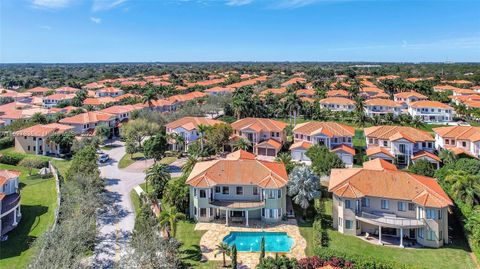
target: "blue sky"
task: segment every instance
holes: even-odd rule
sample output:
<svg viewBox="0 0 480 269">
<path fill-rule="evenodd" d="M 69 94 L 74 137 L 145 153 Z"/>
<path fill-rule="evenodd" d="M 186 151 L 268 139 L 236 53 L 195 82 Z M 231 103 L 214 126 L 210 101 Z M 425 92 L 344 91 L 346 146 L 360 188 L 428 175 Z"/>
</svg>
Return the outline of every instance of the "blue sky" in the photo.
<svg viewBox="0 0 480 269">
<path fill-rule="evenodd" d="M 0 8 L 0 62 L 106 62 L 159 61 L 163 62 L 180 61 L 399 61 L 419 62 L 430 61 L 480 61 L 480 0 L 416 0 L 251 0 L 2 0 Z"/>
</svg>

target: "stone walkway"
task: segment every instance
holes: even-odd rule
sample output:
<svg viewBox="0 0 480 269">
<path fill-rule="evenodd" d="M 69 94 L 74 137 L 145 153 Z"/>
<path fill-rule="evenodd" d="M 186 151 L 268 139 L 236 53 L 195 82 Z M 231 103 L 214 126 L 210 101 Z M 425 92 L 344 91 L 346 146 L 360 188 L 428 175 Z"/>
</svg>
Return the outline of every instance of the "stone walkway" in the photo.
<svg viewBox="0 0 480 269">
<path fill-rule="evenodd" d="M 202 253 L 202 258 L 206 260 L 222 260 L 222 255 L 216 255 L 216 247 L 223 239 L 228 234 L 233 231 L 256 232 L 254 231 L 277 232 L 286 232 L 294 241 L 291 249 L 289 253 L 284 253 L 288 257 L 294 257 L 298 259 L 305 257 L 306 240 L 301 235 L 295 219 L 293 219 L 277 224 L 265 224 L 263 229 L 261 221 L 250 221 L 250 227 L 246 227 L 242 225 L 234 226 L 225 226 L 224 222 L 220 223 L 197 223 L 195 229 L 196 230 L 205 230 L 207 231 L 202 237 L 200 241 L 200 245 Z M 255 268 L 259 260 L 259 253 L 249 252 L 238 252 L 238 261 L 241 266 L 240 268 Z M 267 256 L 275 256 L 275 253 L 266 253 Z"/>
</svg>

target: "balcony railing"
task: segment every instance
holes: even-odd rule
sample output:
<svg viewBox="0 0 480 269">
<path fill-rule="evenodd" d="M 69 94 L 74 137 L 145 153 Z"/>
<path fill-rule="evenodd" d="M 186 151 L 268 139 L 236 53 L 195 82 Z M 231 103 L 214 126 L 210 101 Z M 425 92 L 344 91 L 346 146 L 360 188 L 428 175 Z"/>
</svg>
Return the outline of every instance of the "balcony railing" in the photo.
<svg viewBox="0 0 480 269">
<path fill-rule="evenodd" d="M 415 219 L 409 218 L 398 217 L 393 214 L 382 213 L 380 212 L 376 214 L 364 212 L 358 212 L 356 217 L 360 220 L 363 220 L 376 223 L 376 224 L 381 225 L 396 227 L 415 227 L 424 226 L 425 224 L 424 220 Z"/>
</svg>

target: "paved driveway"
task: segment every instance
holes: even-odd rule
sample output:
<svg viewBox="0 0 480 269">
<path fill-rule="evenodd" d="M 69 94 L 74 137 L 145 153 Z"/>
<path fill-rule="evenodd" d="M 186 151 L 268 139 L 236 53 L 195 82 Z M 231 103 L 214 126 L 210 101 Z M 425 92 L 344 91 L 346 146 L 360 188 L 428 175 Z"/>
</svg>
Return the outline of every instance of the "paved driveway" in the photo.
<svg viewBox="0 0 480 269">
<path fill-rule="evenodd" d="M 97 236 L 97 243 L 94 253 L 94 261 L 93 268 L 113 268 L 120 259 L 131 237 L 135 221 L 134 210 L 130 195 L 131 190 L 137 185 L 145 181 L 145 173 L 140 171 L 127 171 L 118 169 L 118 161 L 122 158 L 125 153 L 125 148 L 121 142 L 114 142 L 115 148 L 103 151 L 109 155 L 111 159 L 108 163 L 100 165 L 101 176 L 105 179 L 106 189 L 105 195 L 106 199 L 106 208 L 99 216 L 97 220 L 98 233 Z"/>
</svg>

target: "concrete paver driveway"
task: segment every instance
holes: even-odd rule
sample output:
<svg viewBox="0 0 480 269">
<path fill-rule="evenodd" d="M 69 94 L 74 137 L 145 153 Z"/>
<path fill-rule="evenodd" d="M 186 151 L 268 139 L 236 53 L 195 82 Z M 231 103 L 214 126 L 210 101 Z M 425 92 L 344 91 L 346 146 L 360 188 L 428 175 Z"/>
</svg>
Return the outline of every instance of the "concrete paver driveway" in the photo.
<svg viewBox="0 0 480 269">
<path fill-rule="evenodd" d="M 136 186 L 145 181 L 145 173 L 141 171 L 126 171 L 118 168 L 118 161 L 125 155 L 125 148 L 122 142 L 113 142 L 114 148 L 110 150 L 104 150 L 105 153 L 109 154 L 111 160 L 105 164 L 100 165 L 101 176 L 105 179 L 106 190 L 105 194 L 106 202 L 105 210 L 98 215 L 97 222 L 98 231 L 97 238 L 97 243 L 94 253 L 94 261 L 93 268 L 113 268 L 120 259 L 124 252 L 130 239 L 134 227 L 135 219 L 134 210 L 130 195 L 131 190 Z"/>
</svg>

